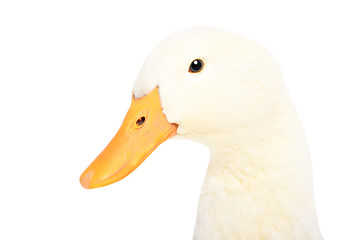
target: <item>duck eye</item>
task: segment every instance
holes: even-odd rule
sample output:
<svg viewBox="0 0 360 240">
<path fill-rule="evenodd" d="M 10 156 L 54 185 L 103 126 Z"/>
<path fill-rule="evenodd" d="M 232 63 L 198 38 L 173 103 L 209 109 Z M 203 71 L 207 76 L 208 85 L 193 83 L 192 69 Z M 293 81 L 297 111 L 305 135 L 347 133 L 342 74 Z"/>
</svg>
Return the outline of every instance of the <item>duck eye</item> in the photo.
<svg viewBox="0 0 360 240">
<path fill-rule="evenodd" d="M 189 72 L 194 73 L 200 72 L 203 68 L 204 64 L 202 60 L 200 59 L 197 59 L 193 60 L 189 67 Z"/>
<path fill-rule="evenodd" d="M 143 125 L 145 121 L 145 117 L 144 116 L 140 118 L 136 121 L 136 125 L 139 127 Z"/>
</svg>

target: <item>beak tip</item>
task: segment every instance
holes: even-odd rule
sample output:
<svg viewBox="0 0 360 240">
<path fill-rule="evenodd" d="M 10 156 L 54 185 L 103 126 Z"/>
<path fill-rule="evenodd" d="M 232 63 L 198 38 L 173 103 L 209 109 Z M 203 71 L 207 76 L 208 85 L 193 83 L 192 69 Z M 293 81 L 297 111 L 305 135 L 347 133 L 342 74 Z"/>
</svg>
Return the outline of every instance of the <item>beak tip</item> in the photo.
<svg viewBox="0 0 360 240">
<path fill-rule="evenodd" d="M 91 183 L 92 177 L 94 173 L 93 171 L 85 171 L 80 177 L 80 182 L 83 188 L 87 189 L 91 189 L 92 188 L 90 183 Z"/>
</svg>

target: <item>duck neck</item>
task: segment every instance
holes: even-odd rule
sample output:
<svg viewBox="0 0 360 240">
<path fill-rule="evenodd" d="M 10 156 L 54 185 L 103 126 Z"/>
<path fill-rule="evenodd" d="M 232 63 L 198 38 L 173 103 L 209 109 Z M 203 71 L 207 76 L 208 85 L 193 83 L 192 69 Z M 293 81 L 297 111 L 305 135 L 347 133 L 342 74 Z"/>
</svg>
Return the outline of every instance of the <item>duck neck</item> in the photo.
<svg viewBox="0 0 360 240">
<path fill-rule="evenodd" d="M 316 217 L 313 198 L 310 161 L 305 139 L 295 113 L 283 115 L 275 124 L 267 126 L 260 126 L 261 130 L 249 129 L 252 134 L 238 131 L 222 136 L 217 136 L 217 144 L 210 145 L 211 158 L 200 198 L 197 222 L 194 239 L 198 240 L 207 239 L 254 239 L 321 239 Z"/>
</svg>

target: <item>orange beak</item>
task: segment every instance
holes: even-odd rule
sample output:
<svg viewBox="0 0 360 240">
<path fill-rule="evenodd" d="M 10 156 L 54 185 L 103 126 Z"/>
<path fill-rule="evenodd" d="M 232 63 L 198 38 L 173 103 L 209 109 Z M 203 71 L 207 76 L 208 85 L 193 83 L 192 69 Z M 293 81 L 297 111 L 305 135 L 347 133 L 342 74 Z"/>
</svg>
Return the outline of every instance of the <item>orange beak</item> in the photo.
<svg viewBox="0 0 360 240">
<path fill-rule="evenodd" d="M 88 189 L 100 187 L 108 185 L 118 181 L 124 178 L 134 170 L 163 142 L 176 134 L 177 124 L 170 124 L 163 113 L 160 101 L 158 87 L 145 96 L 139 99 L 133 97 L 131 106 L 124 120 L 122 125 L 114 137 L 108 145 L 81 175 L 80 180 L 82 186 Z"/>
</svg>

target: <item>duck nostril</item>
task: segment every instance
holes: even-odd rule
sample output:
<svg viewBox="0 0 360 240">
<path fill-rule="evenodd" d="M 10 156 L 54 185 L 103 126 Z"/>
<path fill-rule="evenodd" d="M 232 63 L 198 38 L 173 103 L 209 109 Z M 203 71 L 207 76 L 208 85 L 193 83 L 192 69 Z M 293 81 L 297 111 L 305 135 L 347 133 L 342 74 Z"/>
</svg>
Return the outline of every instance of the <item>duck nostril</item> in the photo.
<svg viewBox="0 0 360 240">
<path fill-rule="evenodd" d="M 138 126 L 142 126 L 143 125 L 145 121 L 145 117 L 144 116 L 140 118 L 136 121 L 136 125 Z"/>
</svg>

